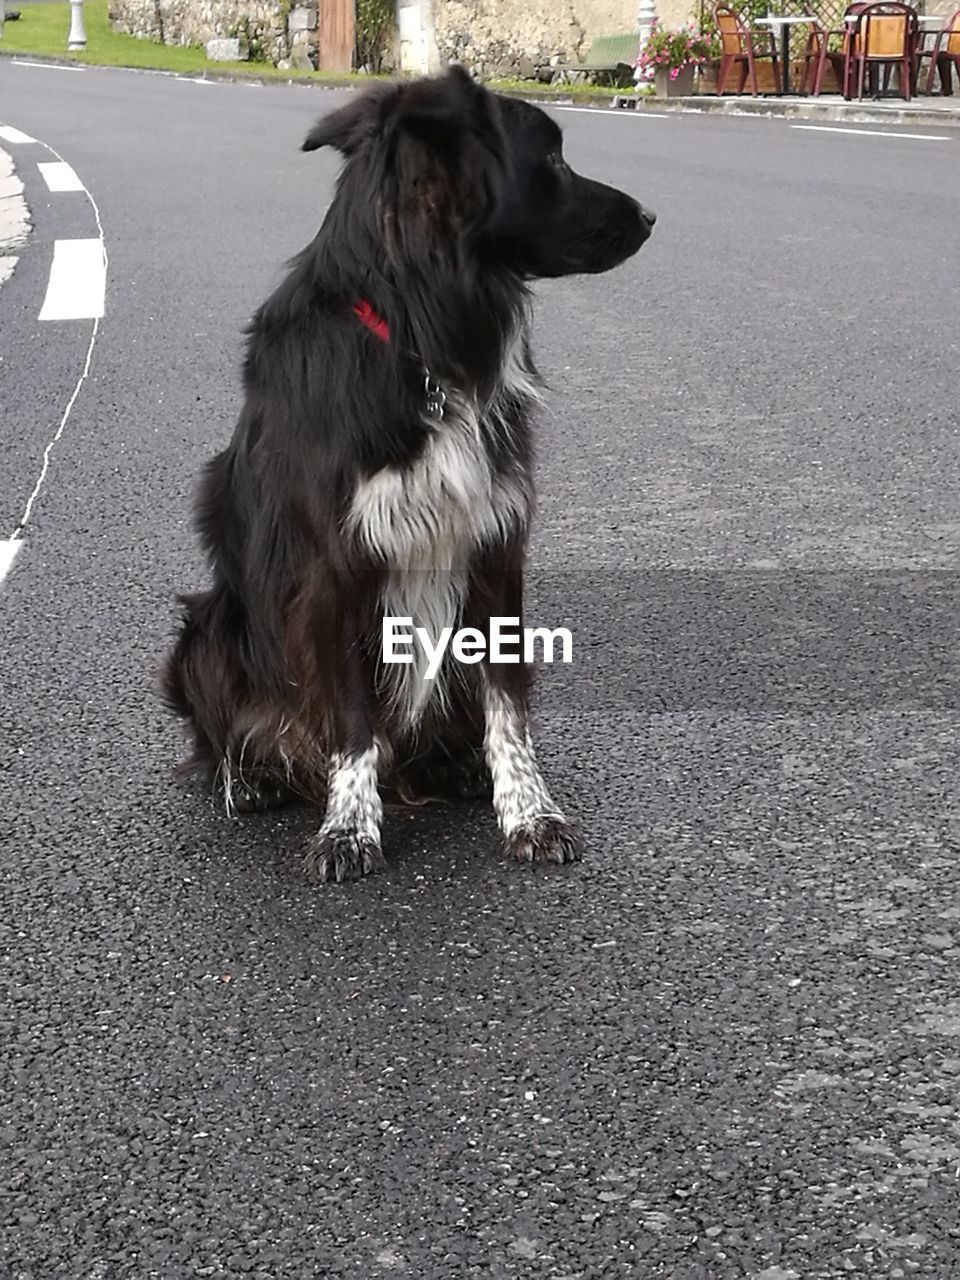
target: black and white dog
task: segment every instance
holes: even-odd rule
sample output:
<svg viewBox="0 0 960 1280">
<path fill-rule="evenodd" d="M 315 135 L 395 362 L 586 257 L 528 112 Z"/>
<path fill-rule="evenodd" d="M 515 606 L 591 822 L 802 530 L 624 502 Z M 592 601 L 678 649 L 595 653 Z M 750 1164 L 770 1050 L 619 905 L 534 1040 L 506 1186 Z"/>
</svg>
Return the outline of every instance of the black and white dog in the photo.
<svg viewBox="0 0 960 1280">
<path fill-rule="evenodd" d="M 449 658 L 435 680 L 424 679 L 423 663 L 385 665 L 380 651 L 384 616 L 410 617 L 435 637 L 446 626 L 488 629 L 491 617 L 521 617 L 522 575 L 532 502 L 531 414 L 538 400 L 538 378 L 529 351 L 528 280 L 610 270 L 640 249 L 655 221 L 632 197 L 575 174 L 563 159 L 561 131 L 546 113 L 524 102 L 497 97 L 453 67 L 438 79 L 375 86 L 319 122 L 302 145 L 309 151 L 331 144 L 346 158 L 335 196 L 319 233 L 251 323 L 245 365 L 245 402 L 230 446 L 208 465 L 198 503 L 198 527 L 214 569 L 211 589 L 182 599 L 186 615 L 164 679 L 167 699 L 192 725 L 198 762 L 208 765 L 231 811 L 266 807 L 298 795 L 327 804 L 323 821 L 307 852 L 306 869 L 318 881 L 351 879 L 381 866 L 381 783 L 408 799 L 490 793 L 509 853 L 522 860 L 563 862 L 577 857 L 577 838 L 540 777 L 528 729 L 529 668 L 523 664 L 461 665 Z"/>
</svg>

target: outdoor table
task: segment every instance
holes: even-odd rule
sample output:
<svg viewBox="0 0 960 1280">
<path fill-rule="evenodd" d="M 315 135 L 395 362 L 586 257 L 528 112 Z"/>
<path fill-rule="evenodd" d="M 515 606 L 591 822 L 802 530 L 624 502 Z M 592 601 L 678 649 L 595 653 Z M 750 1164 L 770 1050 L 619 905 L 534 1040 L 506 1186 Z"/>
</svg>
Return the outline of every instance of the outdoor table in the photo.
<svg viewBox="0 0 960 1280">
<path fill-rule="evenodd" d="M 918 24 L 921 36 L 936 35 L 944 26 L 947 20 L 948 15 L 944 14 L 918 14 Z"/>
<path fill-rule="evenodd" d="M 937 31 L 941 29 L 945 23 L 947 15 L 919 14 L 917 16 L 918 25 L 928 31 Z M 845 15 L 843 20 L 846 25 L 850 27 L 855 25 L 859 15 L 854 13 Z"/>
<path fill-rule="evenodd" d="M 768 26 L 774 31 L 779 27 L 781 34 L 782 88 L 782 93 L 785 97 L 789 93 L 790 85 L 790 28 L 794 25 L 809 25 L 811 21 L 810 14 L 803 15 L 776 15 L 755 19 L 756 25 Z"/>
<path fill-rule="evenodd" d="M 947 19 L 947 15 L 917 14 L 918 26 L 926 32 L 937 32 L 942 28 Z M 843 20 L 846 26 L 853 27 L 856 23 L 859 15 L 855 14 L 846 14 Z"/>
</svg>

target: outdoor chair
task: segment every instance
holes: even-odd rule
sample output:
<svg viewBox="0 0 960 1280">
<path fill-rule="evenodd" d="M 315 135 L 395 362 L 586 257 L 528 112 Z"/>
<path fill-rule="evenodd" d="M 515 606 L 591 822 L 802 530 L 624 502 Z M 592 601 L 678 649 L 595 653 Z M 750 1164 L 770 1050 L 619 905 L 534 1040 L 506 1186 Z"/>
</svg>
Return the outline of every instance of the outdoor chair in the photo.
<svg viewBox="0 0 960 1280">
<path fill-rule="evenodd" d="M 928 48 L 921 48 L 918 52 L 918 74 L 923 58 L 930 57 L 930 65 L 925 87 L 926 94 L 932 94 L 937 70 L 939 69 L 942 95 L 952 95 L 952 73 L 955 69 L 960 81 L 960 9 L 957 9 L 946 21 L 944 26 L 936 33 L 933 45 Z"/>
<path fill-rule="evenodd" d="M 721 55 L 717 79 L 717 95 L 723 95 L 731 70 L 739 64 L 740 74 L 738 93 L 743 93 L 748 77 L 750 82 L 752 96 L 758 97 L 756 61 L 771 59 L 776 93 L 782 90 L 782 81 L 774 34 L 770 31 L 760 32 L 754 31 L 745 26 L 736 11 L 726 6 L 717 6 L 714 11 L 716 23 L 721 39 Z"/>
<path fill-rule="evenodd" d="M 827 29 L 808 5 L 803 8 L 810 19 L 810 28 L 802 59 L 803 63 L 799 91 L 801 95 L 808 93 L 812 96 L 819 96 L 822 91 L 825 72 L 828 64 L 832 67 L 838 87 L 843 85 L 844 56 L 843 50 L 831 50 L 829 46 L 831 38 L 839 38 L 843 45 L 849 33 L 846 29 Z"/>
<path fill-rule="evenodd" d="M 843 97 L 848 100 L 854 96 L 854 86 L 858 98 L 863 99 L 864 86 L 868 71 L 872 81 L 882 67 L 885 71 L 898 70 L 900 94 L 909 102 L 914 91 L 919 43 L 919 27 L 916 9 L 895 0 L 880 0 L 880 2 L 863 5 L 856 14 L 846 44 L 844 70 Z M 875 96 L 879 98 L 880 92 L 877 86 Z"/>
<path fill-rule="evenodd" d="M 604 79 L 610 79 L 617 85 L 631 84 L 640 52 L 640 38 L 639 33 L 598 36 L 592 42 L 584 59 L 576 63 L 561 63 L 551 67 L 545 65 L 534 68 L 537 73 L 552 71 L 554 84 L 571 83 L 582 77 L 592 77 L 599 83 Z"/>
</svg>

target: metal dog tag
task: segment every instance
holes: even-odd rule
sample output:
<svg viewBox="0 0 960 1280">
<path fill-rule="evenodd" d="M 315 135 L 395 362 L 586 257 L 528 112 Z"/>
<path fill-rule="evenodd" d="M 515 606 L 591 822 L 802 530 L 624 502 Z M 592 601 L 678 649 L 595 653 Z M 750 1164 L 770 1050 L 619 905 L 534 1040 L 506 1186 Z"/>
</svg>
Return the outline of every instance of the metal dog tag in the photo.
<svg viewBox="0 0 960 1280">
<path fill-rule="evenodd" d="M 439 383 L 432 379 L 430 374 L 426 371 L 425 380 L 425 392 L 427 412 L 432 416 L 442 420 L 444 415 L 444 408 L 446 400 L 446 395 Z"/>
</svg>

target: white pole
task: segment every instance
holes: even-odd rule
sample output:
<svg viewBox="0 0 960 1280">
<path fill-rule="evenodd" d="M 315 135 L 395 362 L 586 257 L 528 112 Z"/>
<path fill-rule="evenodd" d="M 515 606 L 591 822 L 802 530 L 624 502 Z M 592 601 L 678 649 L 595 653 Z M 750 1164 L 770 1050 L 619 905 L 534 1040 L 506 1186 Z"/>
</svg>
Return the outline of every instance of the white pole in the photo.
<svg viewBox="0 0 960 1280">
<path fill-rule="evenodd" d="M 83 17 L 83 0 L 70 0 L 71 8 L 71 23 L 68 38 L 68 50 L 73 51 L 85 50 L 87 42 Z"/>
<path fill-rule="evenodd" d="M 642 51 L 654 28 L 657 16 L 656 9 L 656 0 L 639 0 L 637 19 L 640 51 Z M 638 83 L 641 78 L 641 74 L 638 68 L 634 78 Z"/>
<path fill-rule="evenodd" d="M 2 39 L 4 31 L 5 13 L 5 0 L 0 0 L 0 39 Z"/>
</svg>

